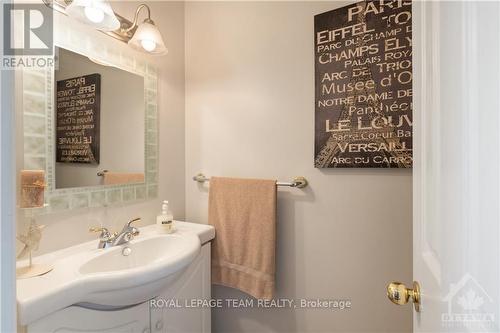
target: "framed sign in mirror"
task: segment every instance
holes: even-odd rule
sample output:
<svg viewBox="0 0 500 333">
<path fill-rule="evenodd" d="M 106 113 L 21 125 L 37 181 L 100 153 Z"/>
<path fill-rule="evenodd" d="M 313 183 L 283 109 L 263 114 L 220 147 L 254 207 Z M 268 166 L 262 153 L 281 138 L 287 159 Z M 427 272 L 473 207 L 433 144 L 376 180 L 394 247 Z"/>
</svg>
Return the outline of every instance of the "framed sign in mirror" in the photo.
<svg viewBox="0 0 500 333">
<path fill-rule="evenodd" d="M 82 34 L 77 44 L 69 33 L 58 36 L 56 51 L 60 66 L 55 69 L 24 69 L 22 73 L 22 121 L 24 149 L 22 170 L 44 170 L 46 179 L 45 212 L 53 212 L 79 208 L 103 206 L 158 197 L 158 157 L 157 88 L 158 78 L 156 68 L 126 49 L 113 48 L 114 43 L 99 43 Z"/>
<path fill-rule="evenodd" d="M 56 90 L 55 95 L 55 125 L 56 163 L 61 163 L 61 167 L 65 165 L 78 163 L 93 164 L 100 165 L 100 125 L 101 121 L 100 117 L 101 99 L 101 73 L 85 74 L 73 77 L 58 80 L 57 76 L 63 71 L 61 61 L 61 53 L 70 53 L 70 51 L 59 49 L 59 67 L 56 72 L 55 85 Z M 56 188 L 72 186 L 60 186 L 62 181 L 56 180 Z M 108 96 L 108 98 L 120 98 L 120 96 Z M 84 71 L 88 71 L 88 68 L 83 68 Z M 107 131 L 113 130 L 110 128 L 104 130 Z M 113 112 L 112 108 L 107 112 Z M 76 169 L 73 174 L 79 172 Z M 68 66 L 63 66 L 65 70 Z"/>
</svg>

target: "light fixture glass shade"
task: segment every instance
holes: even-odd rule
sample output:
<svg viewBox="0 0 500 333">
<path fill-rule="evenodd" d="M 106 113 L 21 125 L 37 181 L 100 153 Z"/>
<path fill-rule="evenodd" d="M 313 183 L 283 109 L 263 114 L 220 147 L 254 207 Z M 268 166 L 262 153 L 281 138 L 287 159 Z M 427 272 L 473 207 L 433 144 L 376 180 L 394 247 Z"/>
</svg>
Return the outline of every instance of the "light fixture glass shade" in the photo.
<svg viewBox="0 0 500 333">
<path fill-rule="evenodd" d="M 77 20 L 86 24 L 90 25 L 95 28 L 104 31 L 113 31 L 120 28 L 120 23 L 116 17 L 109 3 L 105 0 L 73 0 L 69 6 L 65 9 L 67 14 Z"/>
<path fill-rule="evenodd" d="M 139 24 L 133 36 L 128 43 L 134 49 L 154 55 L 164 55 L 168 53 L 168 51 L 165 45 L 162 37 L 160 32 L 152 20 L 147 19 L 141 24 Z"/>
</svg>

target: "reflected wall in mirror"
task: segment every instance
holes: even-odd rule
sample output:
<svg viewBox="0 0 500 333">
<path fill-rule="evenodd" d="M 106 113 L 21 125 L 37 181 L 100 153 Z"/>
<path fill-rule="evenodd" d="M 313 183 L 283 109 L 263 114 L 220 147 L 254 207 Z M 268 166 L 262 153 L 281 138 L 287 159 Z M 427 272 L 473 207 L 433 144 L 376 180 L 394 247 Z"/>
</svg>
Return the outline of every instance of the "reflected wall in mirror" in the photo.
<svg viewBox="0 0 500 333">
<path fill-rule="evenodd" d="M 63 48 L 58 48 L 59 66 L 54 75 L 54 106 L 55 172 L 55 189 L 80 187 L 137 183 L 145 183 L 145 110 L 144 77 L 73 52 Z"/>
</svg>

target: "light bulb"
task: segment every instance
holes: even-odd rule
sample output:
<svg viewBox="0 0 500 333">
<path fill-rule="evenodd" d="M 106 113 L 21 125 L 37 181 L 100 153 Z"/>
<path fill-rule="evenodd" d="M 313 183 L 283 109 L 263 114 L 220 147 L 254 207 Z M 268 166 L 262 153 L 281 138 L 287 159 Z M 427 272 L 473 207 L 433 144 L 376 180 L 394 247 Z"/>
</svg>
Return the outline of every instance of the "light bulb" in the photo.
<svg viewBox="0 0 500 333">
<path fill-rule="evenodd" d="M 89 6 L 84 8 L 85 15 L 91 22 L 95 23 L 99 23 L 103 21 L 105 15 L 102 9 L 101 8 L 97 8 L 93 6 Z"/>
<path fill-rule="evenodd" d="M 141 45 L 146 51 L 150 52 L 154 50 L 155 50 L 156 46 L 156 42 L 152 40 L 147 39 L 143 39 L 142 41 L 141 39 Z"/>
<path fill-rule="evenodd" d="M 151 55 L 163 55 L 168 52 L 163 41 L 160 31 L 158 29 L 150 19 L 146 19 L 143 23 L 139 24 L 131 39 L 127 42 L 131 47 L 139 51 L 147 53 Z"/>
</svg>

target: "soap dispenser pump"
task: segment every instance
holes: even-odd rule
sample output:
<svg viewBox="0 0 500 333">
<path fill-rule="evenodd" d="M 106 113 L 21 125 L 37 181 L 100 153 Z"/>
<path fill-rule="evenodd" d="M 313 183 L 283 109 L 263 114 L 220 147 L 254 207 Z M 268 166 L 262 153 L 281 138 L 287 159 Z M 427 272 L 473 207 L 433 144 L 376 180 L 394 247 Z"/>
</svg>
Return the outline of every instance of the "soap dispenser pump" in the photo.
<svg viewBox="0 0 500 333">
<path fill-rule="evenodd" d="M 171 233 L 174 231 L 173 222 L 173 216 L 169 209 L 167 200 L 164 200 L 162 204 L 161 213 L 161 214 L 157 216 L 157 220 L 158 230 L 161 233 Z"/>
</svg>

